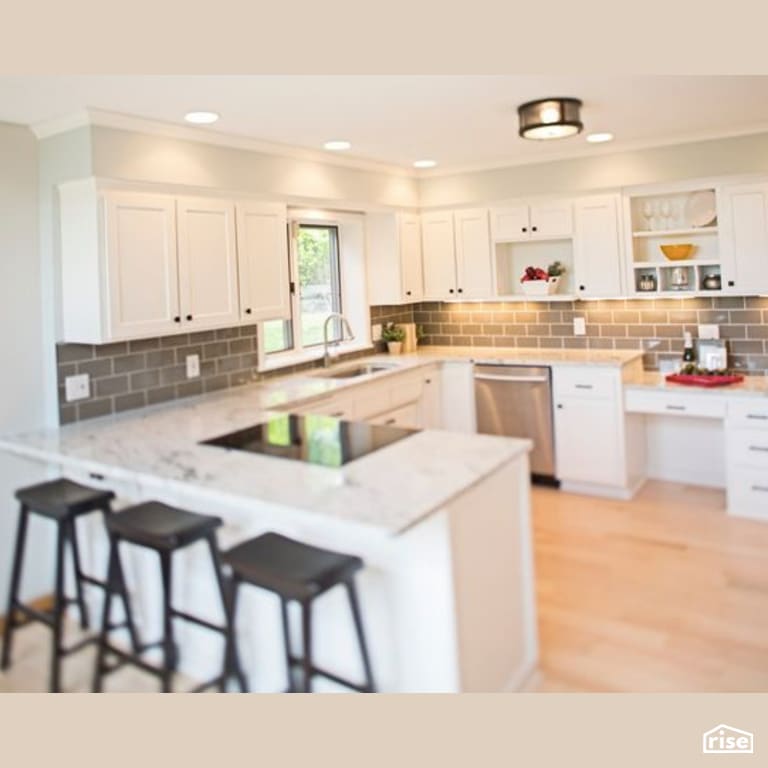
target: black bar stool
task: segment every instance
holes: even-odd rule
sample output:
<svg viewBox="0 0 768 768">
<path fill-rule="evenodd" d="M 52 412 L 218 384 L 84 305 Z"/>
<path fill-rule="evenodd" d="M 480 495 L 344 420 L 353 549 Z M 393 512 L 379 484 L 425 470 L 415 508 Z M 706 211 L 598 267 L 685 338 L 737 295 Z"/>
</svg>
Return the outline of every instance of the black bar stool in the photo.
<svg viewBox="0 0 768 768">
<path fill-rule="evenodd" d="M 138 649 L 140 645 L 131 614 L 123 574 L 119 564 L 108 567 L 106 581 L 86 574 L 82 570 L 75 522 L 80 516 L 95 512 L 102 512 L 106 519 L 112 515 L 111 502 L 114 498 L 112 491 L 90 488 L 65 479 L 58 479 L 18 490 L 15 495 L 21 505 L 13 560 L 0 667 L 3 671 L 10 666 L 12 645 L 15 631 L 24 621 L 18 618 L 19 613 L 28 621 L 39 621 L 53 630 L 49 691 L 60 692 L 61 661 L 64 657 L 94 642 L 96 638 L 91 636 L 68 648 L 63 648 L 63 624 L 67 606 L 77 603 L 82 629 L 88 629 L 90 623 L 84 596 L 84 585 L 97 586 L 109 594 L 108 582 L 123 599 L 125 610 L 125 622 L 119 625 L 127 627 L 133 648 Z M 57 526 L 54 603 L 52 612 L 42 612 L 22 603 L 19 597 L 28 523 L 30 514 L 37 514 L 54 521 Z M 71 550 L 75 576 L 76 598 L 68 598 L 65 593 L 64 582 L 65 557 L 67 544 Z"/>
<path fill-rule="evenodd" d="M 303 671 L 302 690 L 310 693 L 312 677 L 321 676 L 358 692 L 374 692 L 375 689 L 354 579 L 354 574 L 363 567 L 363 561 L 358 557 L 334 552 L 307 545 L 275 533 L 267 533 L 239 545 L 222 554 L 222 560 L 231 567 L 233 574 L 232 611 L 235 616 L 238 589 L 243 582 L 257 586 L 276 594 L 280 597 L 286 661 L 288 672 L 289 692 L 296 692 L 293 668 L 299 666 Z M 365 683 L 361 685 L 346 680 L 330 672 L 314 666 L 312 658 L 312 600 L 339 584 L 346 588 L 364 669 Z M 292 655 L 288 619 L 288 604 L 292 599 L 301 606 L 303 653 L 302 658 Z"/>
<path fill-rule="evenodd" d="M 242 692 L 248 689 L 238 660 L 233 629 L 231 605 L 221 567 L 215 531 L 222 523 L 221 518 L 193 513 L 154 501 L 150 501 L 123 510 L 107 518 L 107 528 L 110 540 L 110 562 L 118 572 L 120 560 L 119 543 L 127 542 L 156 551 L 159 555 L 163 595 L 163 637 L 159 642 L 145 645 L 139 652 L 129 653 L 109 643 L 111 601 L 109 592 L 103 608 L 102 627 L 94 675 L 93 690 L 97 692 L 102 690 L 104 676 L 129 663 L 160 678 L 163 692 L 171 692 L 172 676 L 177 667 L 178 652 L 174 638 L 173 619 L 181 619 L 223 634 L 225 639 L 224 661 L 221 675 L 197 687 L 195 692 L 216 686 L 224 692 L 228 679 L 235 677 Z M 202 540 L 208 544 L 225 617 L 224 626 L 220 626 L 172 607 L 172 556 L 174 552 Z M 163 651 L 163 662 L 161 667 L 154 666 L 143 659 L 142 654 L 151 647 L 161 647 Z M 117 662 L 107 663 L 107 655 L 116 656 Z"/>
</svg>

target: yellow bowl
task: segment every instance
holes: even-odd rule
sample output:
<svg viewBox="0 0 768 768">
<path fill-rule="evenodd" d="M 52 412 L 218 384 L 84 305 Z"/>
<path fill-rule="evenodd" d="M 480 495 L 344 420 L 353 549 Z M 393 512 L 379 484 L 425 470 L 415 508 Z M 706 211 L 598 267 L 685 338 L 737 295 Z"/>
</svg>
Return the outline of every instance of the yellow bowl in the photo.
<svg viewBox="0 0 768 768">
<path fill-rule="evenodd" d="M 667 259 L 673 261 L 686 260 L 690 257 L 695 247 L 693 244 L 675 244 L 673 245 L 661 245 L 660 248 Z"/>
</svg>

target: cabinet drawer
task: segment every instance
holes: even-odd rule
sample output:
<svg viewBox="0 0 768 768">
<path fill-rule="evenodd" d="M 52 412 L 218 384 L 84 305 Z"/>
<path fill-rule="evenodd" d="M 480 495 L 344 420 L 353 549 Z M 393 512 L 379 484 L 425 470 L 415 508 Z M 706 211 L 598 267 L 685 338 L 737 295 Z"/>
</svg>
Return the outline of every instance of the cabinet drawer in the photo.
<svg viewBox="0 0 768 768">
<path fill-rule="evenodd" d="M 687 416 L 713 418 L 724 418 L 726 414 L 726 399 L 716 396 L 700 395 L 678 392 L 647 391 L 628 389 L 625 394 L 625 410 L 632 412 Z"/>
<path fill-rule="evenodd" d="M 571 370 L 567 369 L 556 369 L 553 374 L 553 383 L 555 398 L 561 398 L 580 397 L 594 399 L 614 399 L 618 380 L 616 371 L 602 371 L 578 369 Z"/>
<path fill-rule="evenodd" d="M 750 400 L 742 401 L 735 398 L 730 401 L 728 412 L 729 423 L 735 426 L 742 426 L 752 428 L 763 428 L 768 430 L 768 397 L 764 400 Z"/>
<path fill-rule="evenodd" d="M 416 403 L 411 403 L 400 408 L 392 410 L 371 420 L 371 424 L 390 426 L 394 426 L 415 429 L 420 428 L 419 419 L 419 410 Z"/>
<path fill-rule="evenodd" d="M 729 515 L 757 518 L 768 520 L 768 476 L 765 470 L 741 467 L 730 467 L 728 475 L 728 485 L 727 489 L 728 511 Z"/>
<path fill-rule="evenodd" d="M 728 429 L 728 459 L 730 465 L 745 466 L 768 469 L 768 430 L 740 429 Z"/>
<path fill-rule="evenodd" d="M 421 373 L 394 378 L 391 382 L 389 401 L 392 408 L 408 403 L 412 403 L 419 400 L 421 396 L 423 385 Z"/>
</svg>

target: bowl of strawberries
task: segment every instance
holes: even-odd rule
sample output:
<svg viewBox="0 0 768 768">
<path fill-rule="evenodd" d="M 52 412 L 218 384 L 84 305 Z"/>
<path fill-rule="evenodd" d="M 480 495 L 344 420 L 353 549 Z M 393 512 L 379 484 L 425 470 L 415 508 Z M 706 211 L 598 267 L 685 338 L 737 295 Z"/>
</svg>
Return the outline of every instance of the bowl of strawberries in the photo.
<svg viewBox="0 0 768 768">
<path fill-rule="evenodd" d="M 542 268 L 528 265 L 520 279 L 522 292 L 527 295 L 536 296 L 549 295 L 553 294 L 557 291 L 561 277 L 565 269 L 560 262 L 553 262 L 546 270 Z"/>
</svg>

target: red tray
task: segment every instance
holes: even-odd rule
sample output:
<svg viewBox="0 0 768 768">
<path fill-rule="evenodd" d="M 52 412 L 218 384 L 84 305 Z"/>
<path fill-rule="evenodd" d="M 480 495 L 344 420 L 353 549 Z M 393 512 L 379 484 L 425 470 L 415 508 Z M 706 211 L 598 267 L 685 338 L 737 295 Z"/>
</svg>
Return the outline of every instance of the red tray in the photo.
<svg viewBox="0 0 768 768">
<path fill-rule="evenodd" d="M 695 374 L 670 374 L 666 376 L 666 381 L 686 385 L 709 387 L 723 386 L 743 381 L 744 377 L 741 375 L 717 375 Z"/>
</svg>

